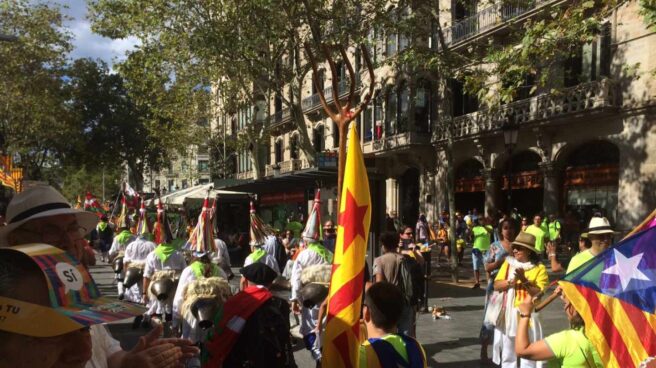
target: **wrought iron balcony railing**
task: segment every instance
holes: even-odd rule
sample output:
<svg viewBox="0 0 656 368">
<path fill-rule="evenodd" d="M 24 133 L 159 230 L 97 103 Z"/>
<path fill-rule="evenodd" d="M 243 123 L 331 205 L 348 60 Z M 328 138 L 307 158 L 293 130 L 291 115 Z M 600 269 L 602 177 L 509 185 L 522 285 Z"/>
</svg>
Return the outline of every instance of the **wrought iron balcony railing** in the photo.
<svg viewBox="0 0 656 368">
<path fill-rule="evenodd" d="M 512 116 L 520 126 L 536 122 L 563 117 L 580 113 L 619 107 L 621 104 L 617 90 L 617 85 L 607 78 L 602 80 L 585 83 L 551 93 L 547 93 L 501 106 L 494 109 L 484 109 L 458 117 L 441 120 L 434 131 L 433 142 L 438 143 L 446 141 L 450 136 L 456 140 L 497 131 L 501 128 L 508 116 Z"/>
</svg>

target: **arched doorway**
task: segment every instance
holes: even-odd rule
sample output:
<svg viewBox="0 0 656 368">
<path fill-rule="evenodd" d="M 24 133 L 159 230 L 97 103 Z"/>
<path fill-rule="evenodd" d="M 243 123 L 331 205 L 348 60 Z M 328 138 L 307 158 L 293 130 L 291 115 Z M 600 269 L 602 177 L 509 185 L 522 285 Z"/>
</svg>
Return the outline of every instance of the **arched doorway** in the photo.
<svg viewBox="0 0 656 368">
<path fill-rule="evenodd" d="M 475 159 L 469 159 L 457 167 L 455 174 L 455 202 L 456 210 L 464 214 L 469 212 L 475 210 L 479 213 L 483 213 L 485 202 L 485 181 L 482 176 L 483 164 Z"/>
<path fill-rule="evenodd" d="M 503 183 L 503 193 L 504 203 L 503 208 L 510 212 L 510 206 L 517 208 L 518 212 L 523 216 L 530 217 L 543 211 L 543 176 L 539 169 L 539 164 L 541 160 L 540 156 L 536 153 L 529 150 L 519 152 L 511 157 L 510 161 L 506 163 L 503 173 L 504 178 Z M 512 182 L 511 191 L 511 204 L 509 205 L 508 200 L 509 180 L 508 173 L 510 168 L 512 173 L 511 178 Z"/>
<path fill-rule="evenodd" d="M 580 223 L 582 229 L 586 227 L 591 217 L 597 213 L 608 218 L 614 225 L 617 213 L 619 173 L 619 150 L 617 146 L 607 141 L 596 140 L 584 144 L 576 148 L 566 157 L 563 180 L 564 208 L 566 214 L 574 216 Z"/>
<path fill-rule="evenodd" d="M 418 218 L 419 212 L 419 170 L 415 168 L 409 168 L 402 175 L 399 182 L 399 196 L 400 218 L 403 223 L 410 226 L 414 226 Z"/>
</svg>

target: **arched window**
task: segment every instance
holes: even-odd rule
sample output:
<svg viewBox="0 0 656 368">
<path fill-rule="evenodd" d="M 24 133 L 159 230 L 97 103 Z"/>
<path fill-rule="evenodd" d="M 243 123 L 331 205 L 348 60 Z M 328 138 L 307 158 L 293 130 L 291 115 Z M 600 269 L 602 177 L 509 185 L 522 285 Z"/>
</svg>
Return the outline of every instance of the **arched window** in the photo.
<svg viewBox="0 0 656 368">
<path fill-rule="evenodd" d="M 316 152 L 320 152 L 324 151 L 325 147 L 324 136 L 324 126 L 322 125 L 318 125 L 313 131 L 313 145 Z"/>
<path fill-rule="evenodd" d="M 397 95 L 395 89 L 390 89 L 387 94 L 386 102 L 385 119 L 385 135 L 392 135 L 396 134 L 397 105 L 398 104 Z"/>
<path fill-rule="evenodd" d="M 278 164 L 283 161 L 283 140 L 282 138 L 278 138 L 275 142 L 274 149 L 274 155 L 275 163 Z"/>
<path fill-rule="evenodd" d="M 363 112 L 362 117 L 363 121 L 362 128 L 363 126 L 362 136 L 364 142 L 368 142 L 372 140 L 373 136 L 373 106 L 368 106 Z"/>
<path fill-rule="evenodd" d="M 408 116 L 409 112 L 410 96 L 410 92 L 409 87 L 407 82 L 403 81 L 399 87 L 399 92 L 398 97 L 399 99 L 398 104 L 399 108 L 398 115 L 398 124 L 397 133 L 406 132 L 408 127 L 408 122 L 409 118 Z"/>
<path fill-rule="evenodd" d="M 374 133 L 375 139 L 381 139 L 383 132 L 383 121 L 384 117 L 383 108 L 383 94 L 379 92 L 374 100 L 373 109 Z"/>
<path fill-rule="evenodd" d="M 290 155 L 291 159 L 298 159 L 299 157 L 298 136 L 299 135 L 295 134 L 290 137 Z"/>
<path fill-rule="evenodd" d="M 417 133 L 427 133 L 430 131 L 431 117 L 431 110 L 432 92 L 430 82 L 421 78 L 417 83 L 414 101 L 414 122 Z"/>
</svg>

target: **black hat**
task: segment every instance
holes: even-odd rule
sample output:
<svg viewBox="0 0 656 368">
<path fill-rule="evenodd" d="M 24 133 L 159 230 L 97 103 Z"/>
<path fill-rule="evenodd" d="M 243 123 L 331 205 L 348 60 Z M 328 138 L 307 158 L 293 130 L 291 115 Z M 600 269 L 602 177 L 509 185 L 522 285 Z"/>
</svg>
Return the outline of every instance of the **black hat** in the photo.
<svg viewBox="0 0 656 368">
<path fill-rule="evenodd" d="M 258 285 L 269 285 L 277 278 L 278 274 L 270 267 L 260 262 L 256 262 L 240 269 L 240 272 L 248 281 Z"/>
</svg>

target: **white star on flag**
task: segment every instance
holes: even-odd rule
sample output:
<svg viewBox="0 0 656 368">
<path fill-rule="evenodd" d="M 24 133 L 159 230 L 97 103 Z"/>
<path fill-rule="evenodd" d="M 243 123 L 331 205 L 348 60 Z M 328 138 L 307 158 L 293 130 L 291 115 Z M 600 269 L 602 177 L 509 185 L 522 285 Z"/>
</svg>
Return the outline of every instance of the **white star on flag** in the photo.
<svg viewBox="0 0 656 368">
<path fill-rule="evenodd" d="M 631 279 L 642 280 L 650 281 L 650 279 L 638 269 L 638 266 L 641 261 L 643 253 L 638 254 L 630 258 L 625 257 L 623 254 L 615 249 L 614 252 L 616 264 L 606 269 L 601 273 L 617 275 L 620 279 L 623 290 L 626 289 Z"/>
</svg>

